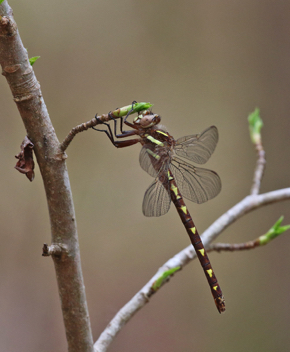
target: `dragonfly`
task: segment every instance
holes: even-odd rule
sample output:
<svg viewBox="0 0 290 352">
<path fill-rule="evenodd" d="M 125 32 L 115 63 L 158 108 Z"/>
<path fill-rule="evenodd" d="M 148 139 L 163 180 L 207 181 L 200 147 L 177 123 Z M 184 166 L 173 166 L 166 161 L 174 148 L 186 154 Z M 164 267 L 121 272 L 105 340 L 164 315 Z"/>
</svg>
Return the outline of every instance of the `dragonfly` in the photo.
<svg viewBox="0 0 290 352">
<path fill-rule="evenodd" d="M 120 148 L 131 146 L 138 143 L 142 145 L 139 157 L 140 167 L 155 179 L 145 192 L 142 206 L 143 214 L 148 217 L 157 217 L 166 214 L 169 210 L 171 202 L 174 204 L 192 243 L 204 272 L 211 290 L 212 295 L 219 313 L 225 312 L 225 301 L 219 284 L 197 229 L 185 204 L 184 198 L 199 204 L 203 203 L 217 196 L 221 189 L 221 180 L 216 172 L 204 168 L 196 167 L 185 160 L 199 164 L 206 163 L 214 151 L 218 141 L 218 131 L 215 126 L 211 126 L 199 134 L 188 135 L 175 140 L 163 125 L 160 125 L 161 117 L 150 110 L 140 111 L 131 124 L 127 119 L 133 109 L 133 101 L 131 111 L 129 111 L 125 118 L 120 117 L 120 133 L 117 133 L 117 121 L 110 112 L 109 117 L 114 121 L 114 136 L 110 124 L 100 121 L 96 115 L 98 122 L 108 126 L 105 130 L 93 128 L 98 131 L 105 132 L 114 146 Z M 123 140 L 115 140 L 132 136 L 137 138 Z M 132 130 L 123 131 L 124 124 Z"/>
</svg>

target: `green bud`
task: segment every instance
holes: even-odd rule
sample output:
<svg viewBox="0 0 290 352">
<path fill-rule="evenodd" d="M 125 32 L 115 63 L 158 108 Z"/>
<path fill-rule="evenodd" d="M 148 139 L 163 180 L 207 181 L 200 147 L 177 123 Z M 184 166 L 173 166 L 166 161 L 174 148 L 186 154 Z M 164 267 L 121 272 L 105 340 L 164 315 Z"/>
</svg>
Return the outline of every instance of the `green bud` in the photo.
<svg viewBox="0 0 290 352">
<path fill-rule="evenodd" d="M 29 58 L 30 65 L 33 66 L 33 64 L 41 57 L 39 56 L 34 56 L 36 57 Z"/>
<path fill-rule="evenodd" d="M 259 239 L 260 245 L 264 245 L 289 229 L 290 229 L 290 225 L 280 226 L 284 218 L 282 215 L 275 224 L 271 227 L 267 233 L 259 237 Z"/>
<path fill-rule="evenodd" d="M 168 279 L 171 276 L 177 271 L 181 269 L 181 267 L 179 266 L 168 270 L 163 273 L 162 274 L 153 284 L 151 288 L 155 291 L 157 291 Z"/>
<path fill-rule="evenodd" d="M 257 144 L 261 142 L 261 132 L 260 134 L 261 129 L 263 126 L 263 122 L 261 118 L 260 117 L 260 112 L 258 108 L 256 108 L 254 112 L 251 113 L 248 117 L 249 127 L 250 131 L 250 135 L 251 139 L 254 144 Z"/>
</svg>

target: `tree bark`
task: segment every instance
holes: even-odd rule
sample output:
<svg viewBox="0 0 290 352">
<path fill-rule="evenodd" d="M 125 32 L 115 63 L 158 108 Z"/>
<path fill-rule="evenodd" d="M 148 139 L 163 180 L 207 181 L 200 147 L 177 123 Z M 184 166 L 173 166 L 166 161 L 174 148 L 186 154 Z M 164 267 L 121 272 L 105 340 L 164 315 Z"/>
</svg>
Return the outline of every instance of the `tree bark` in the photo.
<svg viewBox="0 0 290 352">
<path fill-rule="evenodd" d="M 51 240 L 53 245 L 58 245 L 61 249 L 61 253 L 52 253 L 58 285 L 69 351 L 71 352 L 78 351 L 93 351 L 93 342 L 82 274 L 78 239 L 74 208 L 69 179 L 65 161 L 66 155 L 60 151 L 57 137 L 48 114 L 39 84 L 36 78 L 32 67 L 29 62 L 27 52 L 22 43 L 11 9 L 6 0 L 0 5 L 0 61 L 2 68 L 2 73 L 6 78 L 26 129 L 28 137 L 34 145 L 34 150 L 41 173 L 46 193 L 51 226 Z"/>
</svg>

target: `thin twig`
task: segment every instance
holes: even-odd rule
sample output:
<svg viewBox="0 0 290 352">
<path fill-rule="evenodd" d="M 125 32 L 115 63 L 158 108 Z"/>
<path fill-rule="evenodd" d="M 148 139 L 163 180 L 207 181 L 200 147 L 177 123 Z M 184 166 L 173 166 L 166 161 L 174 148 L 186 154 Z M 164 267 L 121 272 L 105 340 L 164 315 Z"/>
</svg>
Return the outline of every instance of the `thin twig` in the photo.
<svg viewBox="0 0 290 352">
<path fill-rule="evenodd" d="M 167 261 L 139 292 L 124 306 L 120 310 L 111 321 L 95 343 L 94 347 L 96 352 L 105 352 L 117 334 L 121 329 L 133 316 L 140 309 L 148 302 L 152 293 L 151 287 L 164 271 L 180 266 L 183 267 L 196 257 L 196 254 L 193 247 L 190 245 Z M 242 216 L 260 207 L 285 200 L 290 200 L 290 188 L 286 188 L 284 189 L 278 190 L 259 195 L 249 195 L 230 209 L 218 219 L 205 231 L 201 237 L 204 245 L 206 249 L 209 248 L 209 244 L 224 230 Z"/>
<path fill-rule="evenodd" d="M 285 232 L 290 229 L 290 225 L 284 225 L 280 226 L 284 218 L 284 216 L 281 216 L 266 233 L 260 236 L 256 239 L 251 241 L 246 242 L 237 244 L 221 243 L 210 244 L 208 251 L 212 251 L 214 250 L 219 252 L 222 251 L 237 251 L 253 249 L 256 247 L 265 245 L 267 244 Z"/>
<path fill-rule="evenodd" d="M 262 179 L 266 163 L 265 154 L 261 140 L 260 142 L 255 144 L 256 151 L 258 156 L 256 164 L 256 168 L 254 173 L 253 184 L 251 190 L 251 194 L 254 195 L 260 194 L 259 193 Z"/>
<path fill-rule="evenodd" d="M 103 114 L 99 116 L 96 115 L 93 119 L 85 123 L 80 124 L 72 129 L 64 140 L 60 145 L 60 153 L 63 153 L 67 148 L 70 143 L 73 139 L 76 134 L 86 130 L 97 125 L 105 122 L 109 122 L 110 120 L 115 119 L 122 117 L 151 108 L 152 104 L 144 102 L 138 102 L 134 101 L 131 105 L 128 105 L 121 108 L 116 109 L 107 114 Z"/>
<path fill-rule="evenodd" d="M 261 130 L 263 126 L 263 122 L 260 116 L 260 112 L 257 107 L 248 117 L 250 137 L 256 149 L 258 158 L 257 159 L 256 166 L 254 174 L 253 182 L 250 194 L 254 195 L 259 194 L 262 179 L 266 163 L 265 154 L 262 143 L 262 139 Z"/>
<path fill-rule="evenodd" d="M 91 120 L 81 124 L 73 128 L 69 133 L 64 140 L 60 145 L 60 151 L 63 152 L 65 151 L 75 136 L 76 134 L 89 129 L 90 128 L 102 123 L 103 122 L 111 120 L 108 114 L 104 114 L 100 116 L 98 116 L 96 117 Z"/>
<path fill-rule="evenodd" d="M 226 243 L 215 243 L 210 245 L 207 251 L 209 252 L 211 251 L 215 251 L 219 252 L 222 251 L 237 251 L 253 249 L 258 246 L 260 246 L 260 243 L 258 239 L 254 241 L 250 241 L 243 243 L 234 244 Z"/>
</svg>

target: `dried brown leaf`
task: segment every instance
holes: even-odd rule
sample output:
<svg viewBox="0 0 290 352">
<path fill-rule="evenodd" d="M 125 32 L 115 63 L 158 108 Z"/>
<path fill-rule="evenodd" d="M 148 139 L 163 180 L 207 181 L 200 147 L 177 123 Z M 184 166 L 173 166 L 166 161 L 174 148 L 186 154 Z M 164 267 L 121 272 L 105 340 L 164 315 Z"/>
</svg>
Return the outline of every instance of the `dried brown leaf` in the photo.
<svg viewBox="0 0 290 352">
<path fill-rule="evenodd" d="M 33 181 L 34 177 L 34 169 L 33 152 L 32 152 L 34 145 L 29 139 L 26 135 L 20 147 L 21 149 L 20 153 L 19 154 L 15 156 L 18 160 L 16 164 L 15 169 L 19 171 L 21 173 L 25 174 L 30 181 Z"/>
</svg>

